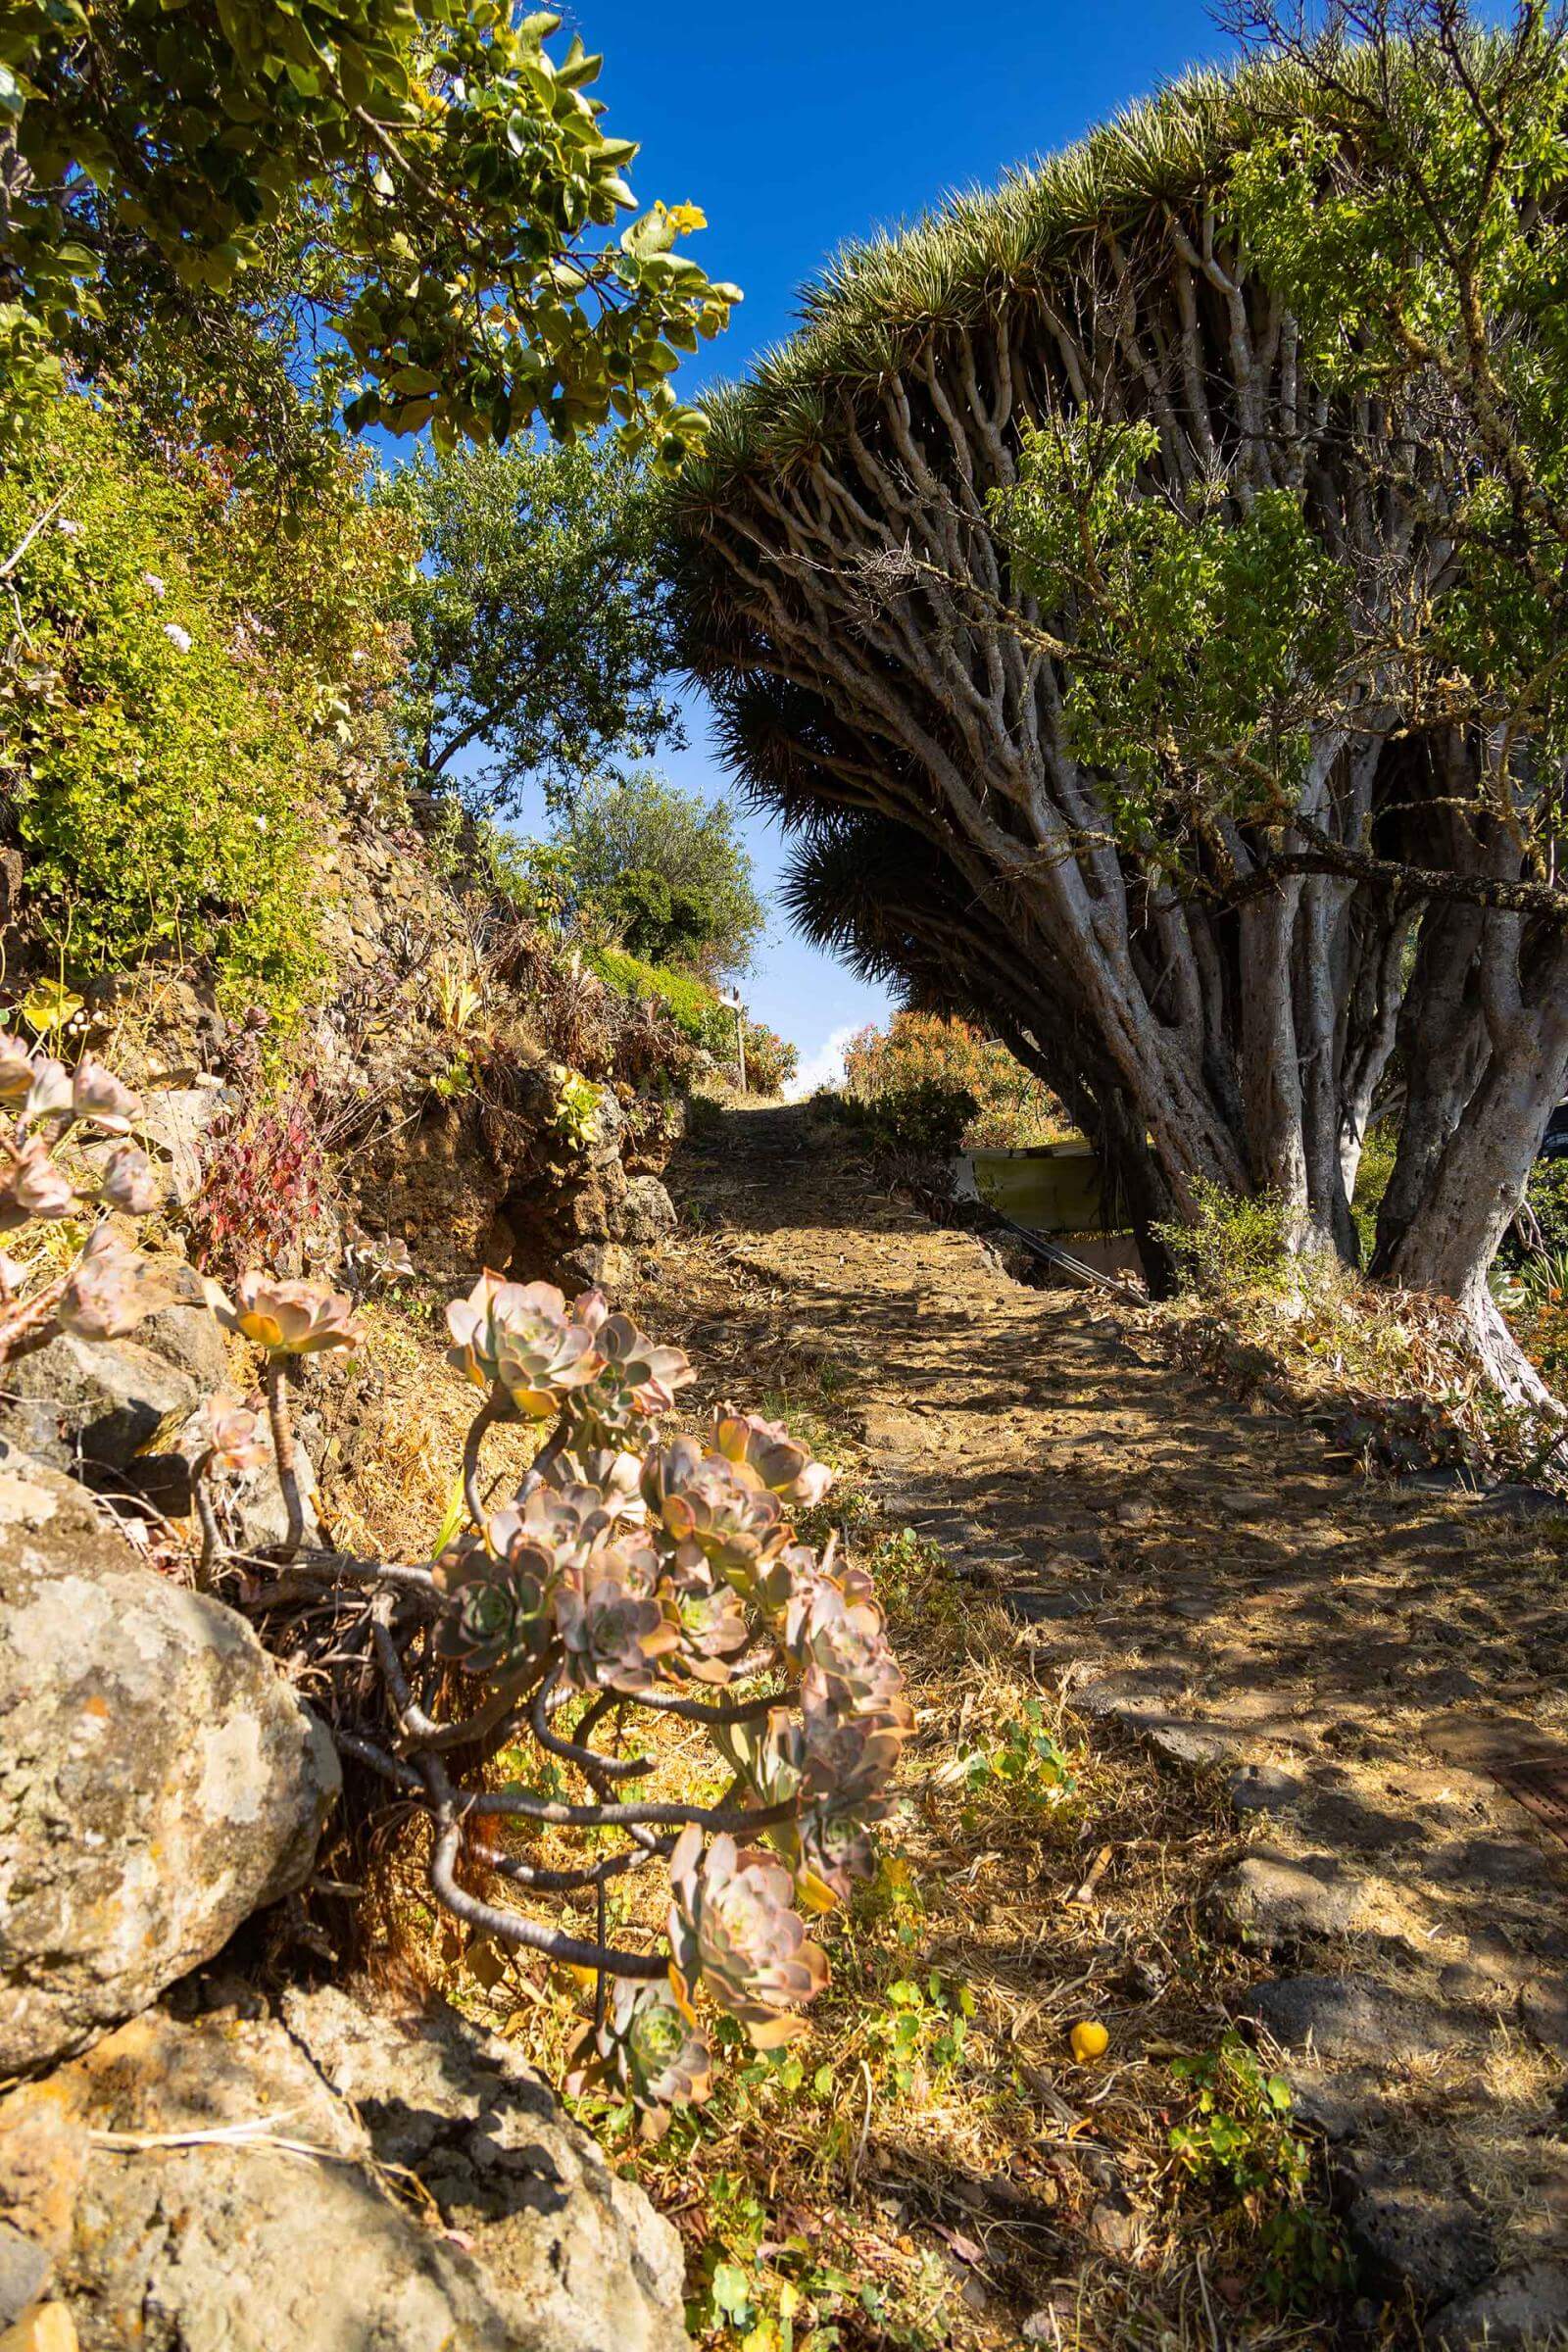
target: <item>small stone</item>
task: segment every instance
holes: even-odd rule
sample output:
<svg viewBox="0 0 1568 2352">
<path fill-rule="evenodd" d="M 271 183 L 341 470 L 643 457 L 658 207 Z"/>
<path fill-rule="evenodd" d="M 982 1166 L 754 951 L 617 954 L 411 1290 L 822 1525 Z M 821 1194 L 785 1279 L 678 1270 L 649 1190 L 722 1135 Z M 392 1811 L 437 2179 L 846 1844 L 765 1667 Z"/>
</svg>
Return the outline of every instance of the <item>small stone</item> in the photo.
<svg viewBox="0 0 1568 2352">
<path fill-rule="evenodd" d="M 1118 2260 L 1129 2260 L 1136 2248 L 1138 2231 L 1136 2212 L 1129 2199 L 1119 2195 L 1099 2202 L 1091 2209 L 1086 2235 L 1099 2252 Z"/>
<path fill-rule="evenodd" d="M 1507 1992 L 1495 1977 L 1470 1960 L 1462 1960 L 1446 1965 L 1439 1977 L 1439 1989 L 1445 2000 L 1452 2004 L 1485 2008 L 1496 2012 L 1506 2004 Z"/>
<path fill-rule="evenodd" d="M 1421 2339 L 1430 2352 L 1470 2352 L 1470 2348 L 1484 2343 L 1491 2352 L 1506 2352 L 1506 2348 L 1545 2342 L 1568 2324 L 1568 2271 L 1544 2261 L 1495 2273 L 1474 2291 L 1448 2304 L 1430 2321 Z"/>
<path fill-rule="evenodd" d="M 1093 1603 L 1081 1593 L 1043 1591 L 1026 1587 L 1006 1589 L 1004 1601 L 1009 1613 L 1028 1624 L 1071 1621 L 1091 1613 Z"/>
<path fill-rule="evenodd" d="M 1476 1506 L 1479 1511 L 1523 1519 L 1545 1516 L 1568 1516 L 1568 1503 L 1562 1495 L 1535 1485 L 1507 1482 L 1491 1489 Z"/>
<path fill-rule="evenodd" d="M 1290 2076 L 1294 2119 L 1312 2127 L 1332 2146 L 1365 2138 L 1369 2120 L 1368 2102 L 1358 2089 L 1341 2087 L 1355 2079 L 1297 2060 L 1293 2063 Z"/>
<path fill-rule="evenodd" d="M 1077 1694 L 1076 1703 L 1092 1716 L 1118 1716 L 1130 1708 L 1147 1707 L 1150 1702 L 1178 1696 L 1186 1687 L 1187 1677 L 1178 1669 L 1153 1669 L 1123 1670 L 1095 1681 Z"/>
<path fill-rule="evenodd" d="M 1561 2056 L 1568 2057 L 1568 1980 L 1560 1978 L 1537 1978 L 1524 1986 L 1519 1996 L 1518 2011 L 1520 2025 L 1533 2038 Z"/>
<path fill-rule="evenodd" d="M 1422 2172 L 1416 2160 L 1357 2152 L 1345 2163 L 1352 2186 L 1345 2208 L 1350 2242 L 1374 2279 L 1397 2291 L 1406 2288 L 1425 2301 L 1454 2297 L 1484 2280 L 1494 2264 L 1494 2249 L 1485 2218 L 1458 2184 L 1434 2171 Z"/>
<path fill-rule="evenodd" d="M 48 2285 L 54 2267 L 45 2249 L 5 2221 L 0 2221 L 0 2332 L 14 2326 L 37 2301 Z"/>
<path fill-rule="evenodd" d="M 1304 1793 L 1303 1783 L 1278 1767 L 1257 1763 L 1241 1765 L 1231 1776 L 1227 1786 L 1231 1802 L 1238 1811 L 1279 1812 L 1297 1803 Z"/>
<path fill-rule="evenodd" d="M 1166 1758 L 1195 1769 L 1224 1761 L 1234 1754 L 1237 1742 L 1234 1734 L 1222 1727 L 1191 1719 L 1163 1716 L 1127 1714 L 1123 1719 L 1131 1730 Z"/>
<path fill-rule="evenodd" d="M 1483 1689 L 1482 1683 L 1462 1668 L 1446 1667 L 1439 1669 L 1423 1678 L 1419 1686 L 1421 1700 L 1426 1703 L 1453 1703 L 1479 1695 Z"/>
<path fill-rule="evenodd" d="M 1334 1976 L 1310 1974 L 1269 1982 L 1255 1987 L 1240 2006 L 1239 2015 L 1262 2026 L 1280 2044 L 1291 2049 L 1310 2048 L 1318 2057 L 1377 2064 L 1428 2058 L 1476 2037 L 1474 2030 L 1435 2003 L 1396 1992 L 1362 1975 Z"/>
<path fill-rule="evenodd" d="M 1385 1883 L 1329 1853 L 1291 1855 L 1261 1848 L 1248 1855 L 1213 1886 L 1209 1901 L 1221 1920 L 1247 1941 L 1270 1950 L 1307 1936 L 1372 1933 L 1397 1936 L 1405 1925 L 1394 1892 Z"/>
</svg>

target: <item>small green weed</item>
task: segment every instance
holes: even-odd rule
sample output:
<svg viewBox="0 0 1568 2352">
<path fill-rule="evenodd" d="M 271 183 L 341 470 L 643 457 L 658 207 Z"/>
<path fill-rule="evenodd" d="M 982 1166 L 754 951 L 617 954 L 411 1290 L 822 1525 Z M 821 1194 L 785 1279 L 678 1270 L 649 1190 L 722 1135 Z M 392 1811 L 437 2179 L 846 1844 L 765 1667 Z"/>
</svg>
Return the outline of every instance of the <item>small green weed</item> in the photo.
<svg viewBox="0 0 1568 2352">
<path fill-rule="evenodd" d="M 849 2341 L 861 2341 L 868 2322 L 878 2342 L 905 2352 L 930 2352 L 952 2338 L 945 2318 L 953 2296 L 952 2275 L 934 2252 L 923 2255 L 916 2279 L 901 2278 L 896 2291 L 866 2273 L 852 2244 L 836 2248 L 829 2233 L 790 2230 L 732 2174 L 718 2173 L 710 2185 L 706 2216 L 710 2231 L 698 2263 L 696 2290 L 685 2307 L 688 2330 L 705 2344 L 734 2346 L 741 2352 L 832 2352 Z"/>
<path fill-rule="evenodd" d="M 959 1749 L 956 1762 L 964 1787 L 974 1798 L 1002 1790 L 1016 1802 L 1033 1807 L 1052 1807 L 1073 1792 L 1076 1784 L 1065 1754 L 1047 1723 L 1041 1701 L 1033 1697 L 1024 1700 L 1020 1716 L 1001 1722 L 993 1739 Z"/>
<path fill-rule="evenodd" d="M 956 2069 L 962 2061 L 969 2023 L 976 2011 L 975 1997 L 968 1984 L 956 1984 L 931 1969 L 922 1980 L 909 1976 L 895 1979 L 885 1989 L 883 2009 L 865 2020 L 865 2037 L 871 2051 L 879 2054 L 892 2088 L 903 2098 L 918 2093 Z"/>
<path fill-rule="evenodd" d="M 592 1139 L 595 1120 L 606 1092 L 605 1087 L 589 1080 L 576 1071 L 567 1071 L 559 1086 L 553 1119 L 555 1129 L 575 1152 L 583 1151 Z"/>
<path fill-rule="evenodd" d="M 1340 2293 L 1348 2282 L 1348 2257 L 1334 2221 L 1315 2196 L 1312 2149 L 1292 2127 L 1293 2093 L 1282 2075 L 1265 2075 L 1254 2054 L 1234 2031 L 1227 2031 L 1215 2052 L 1172 2061 L 1172 2073 L 1195 2093 L 1190 2122 L 1171 2129 L 1170 2148 L 1184 2172 L 1233 2217 L 1241 2236 L 1252 2238 L 1262 2253 L 1261 2286 L 1277 2308 L 1321 2310 L 1325 2293 Z"/>
<path fill-rule="evenodd" d="M 940 1633 L 955 1624 L 963 1606 L 959 1588 L 943 1548 L 906 1527 L 884 1538 L 876 1546 L 869 1564 L 879 1598 L 895 1626 L 918 1614 L 923 1625 Z"/>
</svg>

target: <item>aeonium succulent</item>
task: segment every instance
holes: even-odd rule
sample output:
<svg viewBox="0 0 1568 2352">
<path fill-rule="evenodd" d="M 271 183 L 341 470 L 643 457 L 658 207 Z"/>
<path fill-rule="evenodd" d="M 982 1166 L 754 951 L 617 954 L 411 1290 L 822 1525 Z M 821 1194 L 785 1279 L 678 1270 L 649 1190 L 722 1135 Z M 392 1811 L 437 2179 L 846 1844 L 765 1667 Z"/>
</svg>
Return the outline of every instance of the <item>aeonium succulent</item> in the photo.
<svg viewBox="0 0 1568 2352">
<path fill-rule="evenodd" d="M 795 1875 L 797 1898 L 808 1912 L 824 1911 L 835 1901 L 847 1901 L 856 1883 L 864 1883 L 876 1874 L 878 1857 L 870 1823 L 864 1812 L 852 1801 L 806 1806 L 793 1826 L 796 1846 Z"/>
<path fill-rule="evenodd" d="M 240 1276 L 233 1303 L 211 1280 L 205 1286 L 208 1301 L 220 1323 L 276 1356 L 297 1356 L 336 1348 L 354 1348 L 363 1343 L 363 1329 L 355 1319 L 354 1300 L 346 1294 L 333 1292 L 327 1285 L 306 1280 L 283 1280 L 253 1269 Z"/>
<path fill-rule="evenodd" d="M 554 1599 L 555 1617 L 569 1679 L 581 1689 L 607 1688 L 632 1693 L 651 1688 L 659 1679 L 661 1664 L 678 1645 L 680 1635 L 667 1604 L 655 1591 L 659 1568 L 658 1556 L 651 1545 L 635 1536 L 603 1545 L 583 1565 L 557 1587 Z"/>
<path fill-rule="evenodd" d="M 806 1796 L 812 1802 L 836 1797 L 874 1812 L 879 1809 L 896 1774 L 904 1742 L 914 1726 L 912 1711 L 895 1688 L 883 1692 L 875 1705 L 856 1711 L 845 1705 L 842 1687 L 831 1685 L 817 1667 L 811 1667 L 802 1681 L 798 1754 Z"/>
<path fill-rule="evenodd" d="M 74 1189 L 40 1138 L 31 1138 L 20 1145 L 0 1141 L 0 1232 L 11 1232 L 33 1220 L 54 1220 L 74 1214 L 78 1205 Z"/>
<path fill-rule="evenodd" d="M 102 1342 L 123 1336 L 152 1313 L 171 1303 L 173 1294 L 157 1269 L 137 1251 L 120 1240 L 107 1223 L 97 1227 L 68 1280 L 54 1311 L 61 1328 L 76 1338 Z"/>
<path fill-rule="evenodd" d="M 677 1546 L 677 1558 L 686 1564 L 703 1560 L 745 1590 L 754 1582 L 758 1567 L 767 1550 L 788 1540 L 781 1502 L 743 1467 L 718 1455 L 705 1455 L 694 1439 L 678 1436 L 648 1453 L 642 1488 L 650 1508 Z"/>
<path fill-rule="evenodd" d="M 750 1625 L 738 1595 L 728 1584 L 703 1585 L 678 1576 L 666 1581 L 663 1590 L 664 1604 L 675 1624 L 679 1640 L 667 1662 L 672 1674 L 710 1685 L 721 1685 L 729 1681 L 734 1658 L 749 1644 Z"/>
<path fill-rule="evenodd" d="M 562 1493 L 573 1487 L 593 1488 L 602 1496 L 605 1509 L 622 1526 L 643 1526 L 648 1520 L 648 1509 L 641 1491 L 643 1460 L 637 1452 L 607 1446 L 589 1446 L 550 1455 L 542 1470 L 529 1469 L 522 1493 L 530 1494 L 540 1485 Z"/>
<path fill-rule="evenodd" d="M 784 1613 L 783 1645 L 787 1661 L 802 1679 L 814 1671 L 829 1705 L 844 1713 L 883 1712 L 900 1704 L 904 1680 L 886 1639 L 883 1615 L 872 1594 L 869 1579 L 853 1570 L 836 1577 L 821 1569 L 799 1579 Z"/>
<path fill-rule="evenodd" d="M 620 1522 L 615 1497 L 585 1482 L 573 1482 L 557 1486 L 541 1482 L 530 1489 L 514 1510 L 495 1516 L 489 1523 L 493 1542 L 500 1527 L 514 1519 L 520 1531 L 551 1552 L 559 1572 L 569 1577 L 581 1574 Z"/>
<path fill-rule="evenodd" d="M 710 2090 L 710 2055 L 707 2044 L 662 1984 L 635 1984 L 623 1980 L 615 1984 L 602 2027 L 585 2026 L 573 2046 L 571 2067 L 564 2085 L 571 2096 L 597 2086 L 622 2092 L 644 2115 L 644 2137 L 662 2137 L 673 2108 L 703 2102 Z"/>
<path fill-rule="evenodd" d="M 592 1378 L 600 1365 L 592 1324 L 583 1311 L 592 1301 L 603 1307 L 597 1294 L 589 1293 L 568 1307 L 562 1291 L 544 1282 L 522 1285 L 506 1281 L 487 1270 L 467 1298 L 448 1305 L 447 1318 L 454 1344 L 448 1359 L 479 1388 L 503 1388 L 517 1412 L 541 1420 L 559 1411 L 565 1396 Z"/>
<path fill-rule="evenodd" d="M 726 1410 L 715 1414 L 712 1427 L 712 1447 L 721 1457 L 749 1471 L 765 1490 L 796 1508 L 809 1508 L 821 1501 L 833 1483 L 834 1472 L 811 1457 L 808 1447 L 791 1436 L 783 1424 Z"/>
<path fill-rule="evenodd" d="M 626 1314 L 610 1314 L 600 1294 L 590 1292 L 577 1301 L 575 1309 L 592 1328 L 595 1348 L 601 1360 L 592 1380 L 571 1395 L 568 1411 L 575 1430 L 574 1444 L 615 1446 L 624 1439 L 636 1440 L 647 1423 L 671 1406 L 675 1394 L 696 1376 L 683 1349 L 656 1345 Z"/>
<path fill-rule="evenodd" d="M 31 1067 L 31 1079 L 21 1114 L 22 1125 L 25 1127 L 48 1119 L 68 1123 L 74 1117 L 73 1080 L 66 1066 L 55 1057 L 40 1054 L 34 1057 Z"/>
<path fill-rule="evenodd" d="M 798 2011 L 823 1990 L 829 1975 L 825 1955 L 808 1939 L 804 1923 L 791 1905 L 792 1877 L 773 1857 L 754 1849 L 739 1851 L 733 1838 L 720 1834 L 704 1854 L 700 1830 L 694 1823 L 683 1832 L 670 1857 L 671 1903 L 668 1922 L 671 1985 L 684 2014 L 690 2015 L 698 1986 L 744 2027 L 754 2048 L 776 2048 L 806 2030 Z"/>
<path fill-rule="evenodd" d="M 87 1056 L 77 1065 L 72 1081 L 70 1109 L 74 1120 L 94 1126 L 106 1134 L 126 1135 L 142 1114 L 141 1100 L 99 1061 Z"/>
<path fill-rule="evenodd" d="M 220 1390 L 207 1400 L 202 1412 L 202 1430 L 207 1443 L 207 1467 L 215 1473 L 238 1476 L 262 1467 L 271 1458 L 271 1446 L 257 1413 L 229 1394 Z"/>
<path fill-rule="evenodd" d="M 522 1674 L 542 1657 L 554 1630 L 551 1606 L 557 1580 L 556 1563 L 548 1548 L 522 1528 L 515 1514 L 505 1513 L 490 1521 L 485 1540 L 469 1537 L 444 1550 L 433 1572 L 435 1585 L 450 1603 L 435 1633 L 437 1655 L 470 1673 L 505 1679 Z"/>
<path fill-rule="evenodd" d="M 160 1190 L 154 1167 L 146 1153 L 133 1145 L 123 1143 L 111 1155 L 98 1188 L 98 1197 L 105 1205 L 131 1216 L 145 1216 L 158 1206 Z"/>
<path fill-rule="evenodd" d="M 15 1106 L 24 1102 L 33 1082 L 34 1068 L 32 1054 L 21 1040 L 12 1033 L 0 1031 L 0 1103 Z"/>
</svg>

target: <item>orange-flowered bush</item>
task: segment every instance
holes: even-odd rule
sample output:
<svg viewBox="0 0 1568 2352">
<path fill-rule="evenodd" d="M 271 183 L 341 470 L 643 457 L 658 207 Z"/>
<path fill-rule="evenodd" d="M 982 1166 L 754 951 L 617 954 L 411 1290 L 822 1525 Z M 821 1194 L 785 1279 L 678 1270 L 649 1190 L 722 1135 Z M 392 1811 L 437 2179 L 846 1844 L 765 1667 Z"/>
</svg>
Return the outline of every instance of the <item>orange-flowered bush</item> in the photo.
<svg viewBox="0 0 1568 2352">
<path fill-rule="evenodd" d="M 855 1036 L 846 1051 L 844 1095 L 891 1143 L 906 1149 L 1013 1148 L 1049 1142 L 1066 1132 L 1068 1123 L 1057 1099 L 1002 1045 L 961 1020 L 905 1009 L 895 1014 L 885 1031 L 869 1025 Z"/>
</svg>

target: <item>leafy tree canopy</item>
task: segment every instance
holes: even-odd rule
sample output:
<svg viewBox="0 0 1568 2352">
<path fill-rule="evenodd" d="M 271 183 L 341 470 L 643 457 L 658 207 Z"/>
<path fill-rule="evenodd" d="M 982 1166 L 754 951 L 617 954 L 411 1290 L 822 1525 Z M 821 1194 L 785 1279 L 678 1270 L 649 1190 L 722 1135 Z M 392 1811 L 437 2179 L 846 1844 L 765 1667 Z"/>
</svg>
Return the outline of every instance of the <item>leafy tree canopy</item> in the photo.
<svg viewBox="0 0 1568 2352">
<path fill-rule="evenodd" d="M 414 769 L 427 789 L 461 778 L 466 799 L 514 807 L 530 779 L 560 801 L 621 756 L 644 756 L 662 740 L 678 739 L 676 715 L 659 683 L 671 661 L 663 593 L 651 568 L 648 507 L 640 466 L 612 445 L 578 443 L 559 448 L 526 439 L 502 448 L 470 448 L 443 455 L 423 450 L 380 483 L 380 503 L 408 517 L 423 558 L 410 577 L 405 609 L 413 637 L 403 717 Z"/>
<path fill-rule="evenodd" d="M 563 817 L 553 840 L 536 853 L 536 872 L 556 892 L 563 919 L 584 931 L 606 931 L 633 956 L 654 964 L 694 971 L 710 980 L 744 971 L 765 932 L 767 912 L 755 888 L 751 858 L 735 833 L 733 812 L 726 803 L 708 804 L 645 770 L 584 796 Z"/>
<path fill-rule="evenodd" d="M 675 244 L 704 220 L 695 207 L 658 205 L 610 234 L 635 204 L 624 174 L 636 145 L 606 135 L 590 88 L 601 63 L 576 40 L 559 57 L 546 46 L 561 21 L 545 13 L 515 20 L 497 0 L 195 0 L 172 10 L 158 0 L 19 0 L 0 22 L 0 380 L 38 393 L 61 382 L 60 353 L 98 306 L 94 285 L 104 255 L 134 260 L 178 288 L 244 300 L 245 280 L 293 236 L 297 280 L 359 372 L 345 420 L 407 434 L 428 425 L 439 448 L 465 437 L 503 440 L 537 418 L 564 437 L 617 419 L 661 463 L 674 463 L 702 430 L 697 412 L 677 406 L 668 381 L 682 354 L 723 327 L 738 290 L 712 282 Z"/>
</svg>

